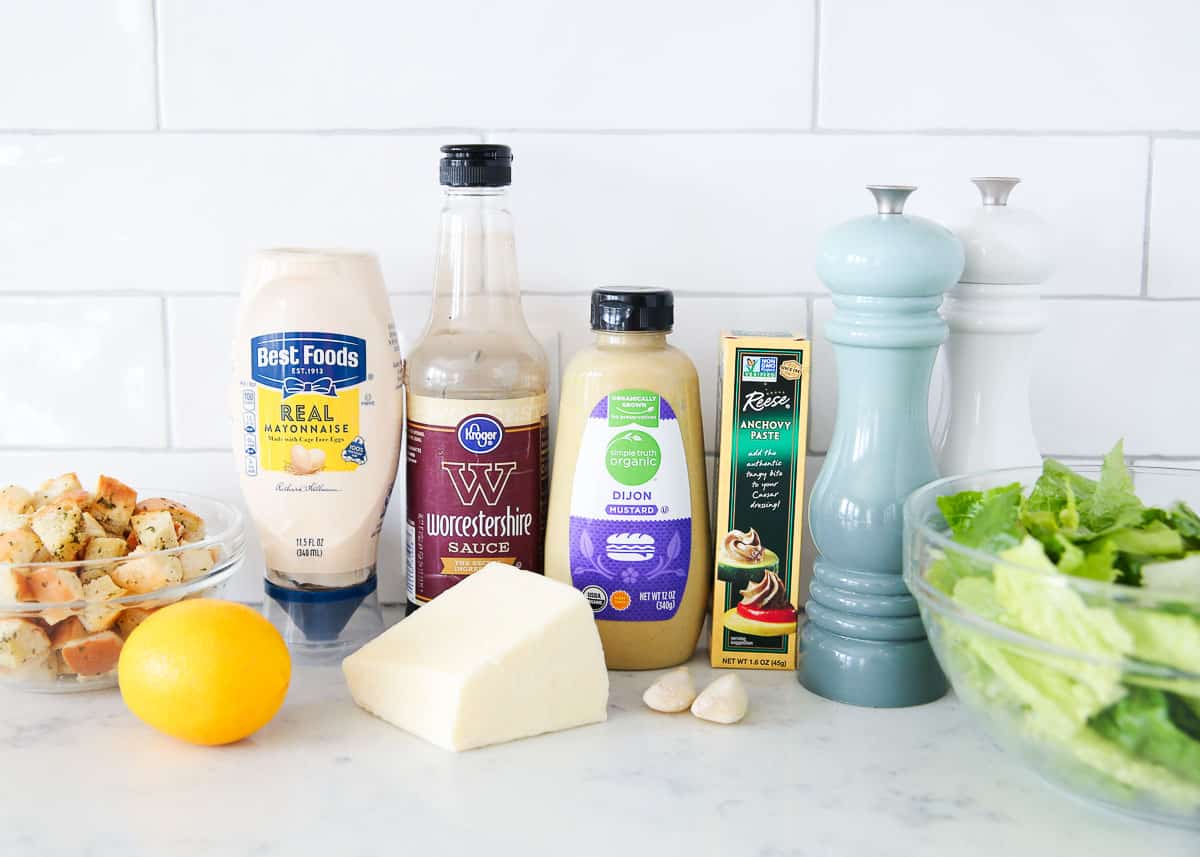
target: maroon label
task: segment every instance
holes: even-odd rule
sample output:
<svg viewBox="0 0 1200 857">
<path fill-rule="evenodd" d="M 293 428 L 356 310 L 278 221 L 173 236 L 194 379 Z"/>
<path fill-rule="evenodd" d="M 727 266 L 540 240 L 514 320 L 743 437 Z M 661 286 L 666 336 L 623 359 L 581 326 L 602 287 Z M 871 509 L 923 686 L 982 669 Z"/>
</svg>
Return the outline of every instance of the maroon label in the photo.
<svg viewBox="0 0 1200 857">
<path fill-rule="evenodd" d="M 503 562 L 541 573 L 543 566 L 543 546 L 548 490 L 548 432 L 543 396 L 517 402 L 432 400 L 409 395 L 407 455 L 408 596 L 418 603 L 427 602 L 490 562 Z M 454 425 L 446 425 L 457 412 L 463 414 Z"/>
</svg>

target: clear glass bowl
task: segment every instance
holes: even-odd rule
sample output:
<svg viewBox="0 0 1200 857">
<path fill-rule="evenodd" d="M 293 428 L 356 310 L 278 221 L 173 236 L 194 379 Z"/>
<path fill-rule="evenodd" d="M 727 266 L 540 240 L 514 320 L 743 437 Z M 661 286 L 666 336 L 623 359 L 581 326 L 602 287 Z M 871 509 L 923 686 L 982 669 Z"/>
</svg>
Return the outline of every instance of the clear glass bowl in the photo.
<svg viewBox="0 0 1200 857">
<path fill-rule="evenodd" d="M 86 619 L 93 628 L 110 631 L 118 636 L 127 636 L 138 620 L 154 609 L 187 598 L 216 596 L 242 564 L 245 548 L 243 516 L 236 507 L 215 499 L 180 491 L 144 493 L 145 497 L 165 497 L 184 505 L 204 519 L 207 538 L 175 548 L 118 558 L 68 562 L 9 564 L 3 566 L 22 574 L 45 570 L 65 571 L 85 578 L 96 570 L 107 571 L 128 562 L 156 562 L 195 551 L 208 551 L 213 566 L 190 579 L 149 592 L 103 600 L 89 599 L 58 602 L 36 601 L 0 601 L 0 627 L 10 627 L 3 620 L 17 619 L 36 624 L 51 638 L 55 628 L 67 628 L 73 618 Z M 0 668 L 0 687 L 42 692 L 73 692 L 112 687 L 116 684 L 116 667 L 86 675 L 60 672 L 57 653 L 52 650 L 48 656 L 15 668 Z"/>
<path fill-rule="evenodd" d="M 924 624 L 939 662 L 963 703 L 976 715 L 996 742 L 1017 755 L 1049 782 L 1075 796 L 1116 811 L 1154 821 L 1200 828 L 1200 769 L 1191 777 L 1181 776 L 1107 739 L 1095 713 L 1078 717 L 1123 694 L 1157 689 L 1171 691 L 1176 702 L 1186 699 L 1200 716 L 1200 608 L 1200 598 L 1072 577 L 1006 561 L 953 542 L 936 502 L 937 497 L 1020 482 L 1027 493 L 1042 471 L 1036 468 L 1016 468 L 942 479 L 917 490 L 905 503 L 904 572 L 907 584 L 919 603 Z M 1082 640 L 1096 627 L 1144 628 L 1146 622 L 1183 622 L 1193 646 L 1164 647 L 1162 657 L 1154 662 L 1127 657 L 1102 657 L 1063 643 L 1073 635 L 1057 618 L 1070 609 L 1089 611 L 1097 624 L 1080 630 Z M 972 574 L 994 581 L 1001 576 L 1031 603 L 1049 605 L 1046 640 L 1015 629 L 987 616 L 986 602 L 972 610 L 937 585 L 948 563 L 968 563 Z M 1138 495 L 1147 505 L 1166 507 L 1182 499 L 1194 508 L 1200 506 L 1200 470 L 1148 467 L 1131 469 Z M 1099 467 L 1080 466 L 1072 468 L 1091 479 L 1099 478 Z"/>
</svg>

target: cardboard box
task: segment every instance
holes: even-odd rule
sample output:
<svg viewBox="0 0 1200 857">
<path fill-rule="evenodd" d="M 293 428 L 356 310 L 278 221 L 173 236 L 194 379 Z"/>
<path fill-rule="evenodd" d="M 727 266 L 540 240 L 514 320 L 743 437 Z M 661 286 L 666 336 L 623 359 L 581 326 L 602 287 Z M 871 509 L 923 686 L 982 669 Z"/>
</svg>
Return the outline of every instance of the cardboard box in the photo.
<svg viewBox="0 0 1200 857">
<path fill-rule="evenodd" d="M 720 452 L 718 461 L 711 661 L 713 667 L 795 670 L 797 659 L 797 609 L 801 607 L 800 578 L 811 344 L 800 336 L 746 334 L 735 332 L 721 335 L 719 432 Z"/>
</svg>

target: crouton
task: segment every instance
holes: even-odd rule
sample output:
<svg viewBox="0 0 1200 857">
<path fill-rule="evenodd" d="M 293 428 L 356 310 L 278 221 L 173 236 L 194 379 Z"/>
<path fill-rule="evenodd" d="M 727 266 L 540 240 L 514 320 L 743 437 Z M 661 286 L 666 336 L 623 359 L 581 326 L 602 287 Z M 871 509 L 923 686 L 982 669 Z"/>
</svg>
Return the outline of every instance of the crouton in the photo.
<svg viewBox="0 0 1200 857">
<path fill-rule="evenodd" d="M 96 560 L 122 557 L 128 553 L 128 548 L 124 539 L 108 536 L 92 538 L 85 549 L 83 557 L 84 560 Z"/>
<path fill-rule="evenodd" d="M 22 527 L 26 524 L 28 517 L 34 510 L 33 496 L 22 487 L 15 485 L 8 485 L 0 490 L 0 532 Z"/>
<path fill-rule="evenodd" d="M 49 638 L 52 649 L 56 651 L 60 649 L 66 644 L 74 640 L 87 636 L 88 632 L 79 617 L 71 616 L 53 625 L 49 632 Z"/>
<path fill-rule="evenodd" d="M 175 529 L 174 521 L 169 511 L 165 510 L 134 513 L 131 519 L 132 527 L 137 536 L 139 545 L 147 551 L 156 551 L 178 547 L 179 543 Z"/>
<path fill-rule="evenodd" d="M 121 611 L 121 606 L 111 606 L 103 603 L 127 594 L 126 590 L 117 585 L 109 576 L 105 575 L 82 585 L 84 595 L 89 602 L 80 615 L 80 619 L 84 627 L 90 632 L 104 631 L 112 627 Z"/>
<path fill-rule="evenodd" d="M 110 631 L 105 631 L 100 633 L 74 640 L 64 645 L 60 651 L 61 659 L 70 671 L 80 676 L 95 676 L 105 674 L 116 668 L 123 642 L 117 634 Z"/>
<path fill-rule="evenodd" d="M 61 500 L 46 504 L 39 509 L 30 520 L 30 526 L 38 535 L 56 561 L 71 561 L 77 559 L 82 552 L 85 540 L 83 514 L 81 507 L 71 500 Z"/>
<path fill-rule="evenodd" d="M 183 572 L 183 580 L 188 581 L 198 578 L 209 572 L 215 566 L 216 553 L 215 549 L 205 548 L 198 548 L 182 551 L 179 555 Z"/>
<path fill-rule="evenodd" d="M 29 585 L 33 596 L 32 600 L 40 602 L 64 602 L 80 600 L 84 597 L 83 585 L 75 572 L 69 569 L 53 567 L 38 567 L 29 572 L 28 577 Z"/>
<path fill-rule="evenodd" d="M 46 658 L 50 651 L 50 643 L 49 636 L 39 625 L 32 621 L 18 618 L 0 619 L 0 668 L 18 669 Z"/>
<path fill-rule="evenodd" d="M 34 504 L 39 507 L 51 502 L 64 493 L 82 490 L 82 485 L 74 471 L 48 480 L 38 487 L 33 494 Z"/>
<path fill-rule="evenodd" d="M 87 568 L 79 572 L 79 578 L 81 583 L 86 584 L 102 577 L 107 577 L 108 573 L 111 569 L 111 565 L 95 566 Z"/>
<path fill-rule="evenodd" d="M 99 525 L 101 523 L 85 511 L 83 515 L 83 533 L 88 540 L 97 539 L 108 539 L 108 531 Z"/>
<path fill-rule="evenodd" d="M 30 590 L 27 576 L 24 571 L 6 565 L 0 564 L 0 602 L 13 602 L 33 600 Z"/>
<path fill-rule="evenodd" d="M 21 528 L 0 533 L 0 563 L 24 564 L 38 560 L 38 552 L 43 546 L 41 540 L 33 530 L 26 528 Z"/>
<path fill-rule="evenodd" d="M 73 570 L 50 567 L 43 567 L 32 570 L 27 577 L 29 589 L 32 601 L 51 603 L 78 601 L 84 599 L 84 588 L 77 574 Z M 41 612 L 41 618 L 53 625 L 74 614 L 70 608 L 47 608 Z"/>
<path fill-rule="evenodd" d="M 142 556 L 135 554 L 129 558 L 117 563 L 108 574 L 116 584 L 131 593 L 149 593 L 170 585 L 177 584 L 183 580 L 183 569 L 180 559 L 175 556 Z"/>
<path fill-rule="evenodd" d="M 86 509 L 91 505 L 92 497 L 90 493 L 81 489 L 64 492 L 49 502 L 70 502 L 76 504 L 82 509 Z"/>
<path fill-rule="evenodd" d="M 147 618 L 153 613 L 156 608 L 132 607 L 122 610 L 116 621 L 116 627 L 118 632 L 124 639 L 128 639 L 131 633 Z"/>
<path fill-rule="evenodd" d="M 149 498 L 137 504 L 134 514 L 165 511 L 169 512 L 174 522 L 183 529 L 179 541 L 186 542 L 198 541 L 205 537 L 206 531 L 203 519 L 184 505 L 180 503 L 164 498 Z"/>
<path fill-rule="evenodd" d="M 100 475 L 94 498 L 88 510 L 103 527 L 114 536 L 126 537 L 130 528 L 130 519 L 137 504 L 137 492 L 129 486 L 109 476 Z"/>
<path fill-rule="evenodd" d="M 44 656 L 38 657 L 15 669 L 0 669 L 8 681 L 24 684 L 34 683 L 43 684 L 55 683 L 58 679 L 56 652 L 50 651 Z"/>
</svg>

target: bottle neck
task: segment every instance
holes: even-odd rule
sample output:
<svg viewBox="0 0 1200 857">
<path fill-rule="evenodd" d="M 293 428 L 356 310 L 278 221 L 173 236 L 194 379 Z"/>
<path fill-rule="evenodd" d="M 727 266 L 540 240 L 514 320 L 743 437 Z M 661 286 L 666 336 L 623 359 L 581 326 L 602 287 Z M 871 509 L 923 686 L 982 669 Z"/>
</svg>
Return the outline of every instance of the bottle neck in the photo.
<svg viewBox="0 0 1200 857">
<path fill-rule="evenodd" d="M 439 246 L 434 289 L 434 305 L 430 323 L 430 329 L 482 330 L 504 325 L 524 324 L 520 303 L 520 289 L 516 261 L 513 221 L 509 206 L 508 188 L 445 188 L 441 214 Z"/>
<path fill-rule="evenodd" d="M 600 348 L 619 348 L 625 350 L 638 350 L 645 351 L 667 348 L 667 332 L 650 331 L 646 332 L 623 332 L 595 330 L 595 345 Z"/>
</svg>

